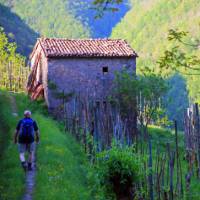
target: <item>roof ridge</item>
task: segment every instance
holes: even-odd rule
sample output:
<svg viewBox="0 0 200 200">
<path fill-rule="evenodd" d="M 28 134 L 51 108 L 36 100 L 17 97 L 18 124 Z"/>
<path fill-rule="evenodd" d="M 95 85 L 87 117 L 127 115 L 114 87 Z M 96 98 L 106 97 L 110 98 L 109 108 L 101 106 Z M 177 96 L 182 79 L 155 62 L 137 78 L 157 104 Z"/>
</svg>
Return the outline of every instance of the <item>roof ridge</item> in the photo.
<svg viewBox="0 0 200 200">
<path fill-rule="evenodd" d="M 38 42 L 43 50 L 46 57 L 137 57 L 137 53 L 132 49 L 128 42 L 124 39 L 100 38 L 89 38 L 83 39 L 85 38 L 75 39 L 59 38 L 51 37 L 53 38 L 47 37 L 42 37 L 38 39 L 37 43 Z"/>
<path fill-rule="evenodd" d="M 36 39 L 40 40 L 44 40 L 48 39 L 52 40 L 50 39 L 55 40 L 63 40 L 76 41 L 80 41 L 78 40 L 82 41 L 86 41 L 86 40 L 90 41 L 94 40 L 96 41 L 100 40 L 115 41 L 119 40 L 120 41 L 126 41 L 125 39 L 117 38 L 119 39 L 113 38 L 115 39 L 109 38 L 63 38 L 49 37 L 41 37 Z"/>
</svg>

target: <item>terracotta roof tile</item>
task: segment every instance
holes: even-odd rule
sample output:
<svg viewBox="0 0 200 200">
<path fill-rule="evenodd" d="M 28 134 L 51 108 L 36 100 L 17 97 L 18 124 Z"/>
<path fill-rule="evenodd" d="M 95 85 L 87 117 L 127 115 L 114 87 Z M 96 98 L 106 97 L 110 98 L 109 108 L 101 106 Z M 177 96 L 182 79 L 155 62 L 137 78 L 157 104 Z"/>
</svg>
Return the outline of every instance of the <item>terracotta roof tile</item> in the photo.
<svg viewBox="0 0 200 200">
<path fill-rule="evenodd" d="M 119 39 L 70 39 L 48 38 L 40 38 L 38 40 L 44 52 L 47 57 L 136 57 L 137 55 L 135 51 L 131 48 L 125 40 Z"/>
</svg>

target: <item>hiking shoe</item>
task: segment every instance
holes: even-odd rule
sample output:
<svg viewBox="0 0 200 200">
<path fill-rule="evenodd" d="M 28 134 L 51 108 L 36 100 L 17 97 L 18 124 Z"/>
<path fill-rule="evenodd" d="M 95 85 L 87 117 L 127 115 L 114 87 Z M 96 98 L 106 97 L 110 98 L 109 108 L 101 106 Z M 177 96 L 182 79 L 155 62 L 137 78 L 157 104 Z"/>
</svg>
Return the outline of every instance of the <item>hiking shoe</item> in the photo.
<svg viewBox="0 0 200 200">
<path fill-rule="evenodd" d="M 21 162 L 22 167 L 26 173 L 27 170 L 27 167 L 26 162 Z"/>
<path fill-rule="evenodd" d="M 32 171 L 33 170 L 32 167 L 32 163 L 28 163 L 28 171 Z"/>
</svg>

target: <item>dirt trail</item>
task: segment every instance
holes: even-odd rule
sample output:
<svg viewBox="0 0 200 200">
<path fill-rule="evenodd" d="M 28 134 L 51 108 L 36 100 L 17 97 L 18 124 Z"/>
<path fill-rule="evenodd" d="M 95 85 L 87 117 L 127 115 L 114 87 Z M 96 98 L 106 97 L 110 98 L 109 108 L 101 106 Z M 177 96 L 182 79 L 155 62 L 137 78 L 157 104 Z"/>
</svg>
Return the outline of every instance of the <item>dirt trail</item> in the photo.
<svg viewBox="0 0 200 200">
<path fill-rule="evenodd" d="M 25 183 L 26 187 L 25 192 L 22 198 L 22 200 L 32 200 L 33 198 L 33 194 L 35 185 L 36 169 L 36 159 L 34 154 L 33 163 L 33 170 L 31 171 L 27 171 L 26 174 L 26 185 Z M 11 92 L 10 95 L 10 100 L 11 104 L 12 114 L 14 117 L 18 116 L 17 106 L 15 97 Z"/>
</svg>

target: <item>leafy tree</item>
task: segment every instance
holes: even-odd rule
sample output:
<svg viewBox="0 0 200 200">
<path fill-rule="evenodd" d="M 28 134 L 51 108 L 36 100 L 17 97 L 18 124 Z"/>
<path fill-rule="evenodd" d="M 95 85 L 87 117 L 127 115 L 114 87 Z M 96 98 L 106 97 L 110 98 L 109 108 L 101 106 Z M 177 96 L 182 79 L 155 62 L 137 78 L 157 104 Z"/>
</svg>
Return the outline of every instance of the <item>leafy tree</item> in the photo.
<svg viewBox="0 0 200 200">
<path fill-rule="evenodd" d="M 170 29 L 169 32 L 168 37 L 168 41 L 172 43 L 173 44 L 170 49 L 166 50 L 165 51 L 163 56 L 161 56 L 158 62 L 159 66 L 161 70 L 166 69 L 170 69 L 170 72 L 178 72 L 182 74 L 191 75 L 200 75 L 200 60 L 198 56 L 193 53 L 192 54 L 187 52 L 185 48 L 189 47 L 188 46 L 194 50 L 200 48 L 200 40 L 198 39 L 194 39 L 196 40 L 192 43 L 188 43 L 186 40 L 188 36 L 189 38 L 188 32 L 176 30 L 174 29 Z"/>
<path fill-rule="evenodd" d="M 163 69 L 168 70 L 166 74 L 167 75 L 169 75 L 173 73 L 179 73 L 183 75 L 187 81 L 187 87 L 189 90 L 190 98 L 193 102 L 196 101 L 198 102 L 200 99 L 200 88 L 198 82 L 200 79 L 200 65 L 199 52 L 200 42 L 198 38 L 193 38 L 192 35 L 185 31 L 181 31 L 172 29 L 169 30 L 168 39 L 168 40 L 171 45 L 169 46 L 171 47 L 166 49 L 163 54 L 158 61 L 159 67 L 162 72 Z M 189 49 L 190 51 L 187 50 Z"/>
<path fill-rule="evenodd" d="M 147 134 L 147 128 L 150 123 L 157 123 L 161 118 L 165 119 L 164 112 L 162 108 L 162 99 L 168 90 L 168 86 L 166 82 L 162 77 L 155 74 L 154 71 L 146 67 L 143 71 L 143 74 L 137 77 L 133 74 L 125 70 L 123 73 L 118 73 L 116 77 L 116 91 L 115 91 L 122 114 L 126 119 L 133 115 L 133 113 L 137 113 L 140 124 L 145 134 Z M 166 120 L 163 122 L 166 123 Z"/>
<path fill-rule="evenodd" d="M 25 59 L 20 54 L 16 53 L 16 49 L 17 47 L 15 43 L 11 43 L 9 42 L 7 37 L 2 28 L 0 26 L 0 87 L 6 88 L 7 89 L 11 91 L 18 91 L 23 90 L 25 89 L 25 85 L 27 78 L 29 70 L 29 68 L 25 66 Z"/>
</svg>

